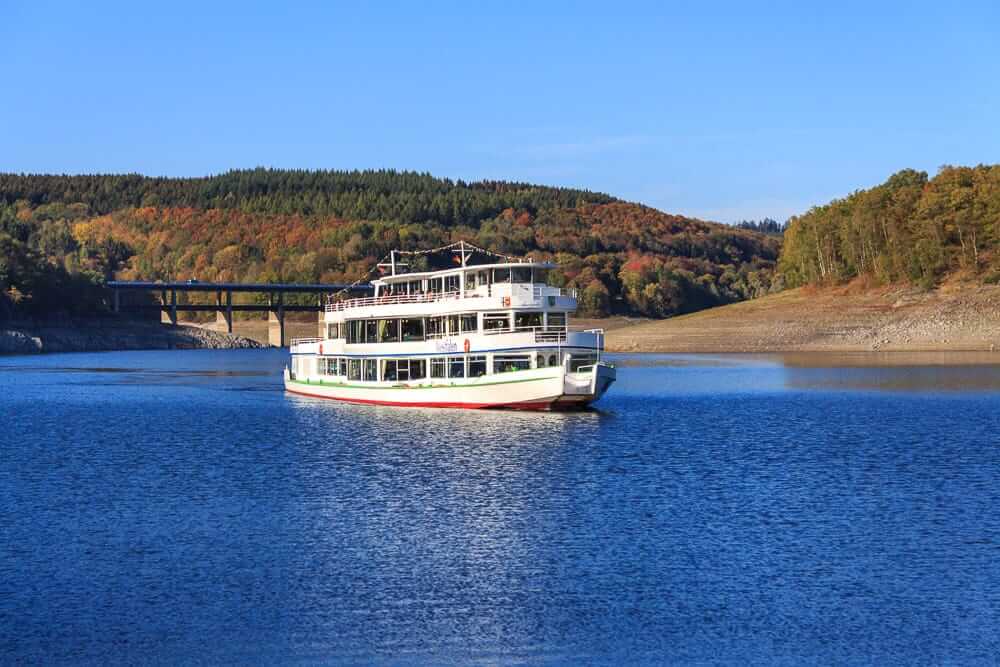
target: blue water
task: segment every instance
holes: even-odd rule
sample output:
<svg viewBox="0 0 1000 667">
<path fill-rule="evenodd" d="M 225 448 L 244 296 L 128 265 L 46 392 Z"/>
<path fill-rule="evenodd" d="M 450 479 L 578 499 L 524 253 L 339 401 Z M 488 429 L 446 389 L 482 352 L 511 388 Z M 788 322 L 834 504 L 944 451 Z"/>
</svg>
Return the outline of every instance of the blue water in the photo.
<svg viewBox="0 0 1000 667">
<path fill-rule="evenodd" d="M 289 396 L 280 390 L 281 354 L 273 351 L 113 353 L 0 359 L 0 663 L 484 663 L 601 664 L 682 662 L 887 663 L 994 662 L 1000 651 L 1000 367 L 815 368 L 768 358 L 621 357 L 620 380 L 592 414 L 536 414 L 367 407 Z"/>
</svg>

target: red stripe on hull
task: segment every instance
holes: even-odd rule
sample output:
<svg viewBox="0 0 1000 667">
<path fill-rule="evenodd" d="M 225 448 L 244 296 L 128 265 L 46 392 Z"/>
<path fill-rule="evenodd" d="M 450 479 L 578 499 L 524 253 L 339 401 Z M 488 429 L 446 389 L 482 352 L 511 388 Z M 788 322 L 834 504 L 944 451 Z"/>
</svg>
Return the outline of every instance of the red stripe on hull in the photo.
<svg viewBox="0 0 1000 667">
<path fill-rule="evenodd" d="M 404 402 L 334 397 L 301 391 L 285 387 L 285 391 L 302 396 L 332 400 L 336 400 L 349 403 L 398 407 L 428 407 L 474 409 L 510 409 L 540 411 L 556 409 L 565 409 L 570 406 L 565 403 L 558 403 L 558 399 L 550 401 L 515 403 L 475 403 L 453 402 Z M 574 403 L 573 407 L 584 407 L 586 402 L 580 401 Z"/>
</svg>

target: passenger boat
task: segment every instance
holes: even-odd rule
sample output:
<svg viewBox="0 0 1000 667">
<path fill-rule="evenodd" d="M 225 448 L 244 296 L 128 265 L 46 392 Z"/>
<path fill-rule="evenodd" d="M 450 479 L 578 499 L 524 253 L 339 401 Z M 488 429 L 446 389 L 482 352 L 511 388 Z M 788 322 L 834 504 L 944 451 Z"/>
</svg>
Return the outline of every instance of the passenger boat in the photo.
<svg viewBox="0 0 1000 667">
<path fill-rule="evenodd" d="M 599 399 L 617 378 L 614 366 L 602 360 L 604 338 L 602 329 L 576 330 L 568 323 L 578 304 L 575 291 L 546 285 L 546 275 L 554 264 L 496 255 L 462 242 L 433 252 L 451 254 L 449 268 L 409 272 L 404 253 L 394 251 L 382 267 L 386 274 L 372 281 L 373 296 L 345 300 L 330 298 L 324 307 L 322 338 L 294 339 L 290 345 L 291 361 L 284 378 L 286 390 L 296 394 L 359 403 L 399 406 L 549 410 L 582 408 Z"/>
</svg>

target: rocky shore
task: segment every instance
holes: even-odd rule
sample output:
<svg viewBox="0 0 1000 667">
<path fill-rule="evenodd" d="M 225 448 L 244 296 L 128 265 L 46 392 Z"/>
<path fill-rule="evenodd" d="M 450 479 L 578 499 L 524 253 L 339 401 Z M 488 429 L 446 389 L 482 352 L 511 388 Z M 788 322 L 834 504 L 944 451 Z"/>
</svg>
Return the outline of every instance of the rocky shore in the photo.
<svg viewBox="0 0 1000 667">
<path fill-rule="evenodd" d="M 90 320 L 28 321 L 0 322 L 0 354 L 25 354 L 135 350 L 201 349 L 239 349 L 262 348 L 268 346 L 252 339 L 190 326 L 173 326 L 150 322 L 141 322 L 113 319 L 94 319 Z"/>
</svg>

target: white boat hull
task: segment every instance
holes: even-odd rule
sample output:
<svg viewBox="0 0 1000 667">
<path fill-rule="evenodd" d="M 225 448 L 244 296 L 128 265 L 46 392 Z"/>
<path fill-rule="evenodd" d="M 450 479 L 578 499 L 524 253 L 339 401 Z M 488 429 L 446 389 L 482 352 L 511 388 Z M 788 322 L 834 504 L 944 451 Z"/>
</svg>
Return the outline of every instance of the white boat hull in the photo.
<svg viewBox="0 0 1000 667">
<path fill-rule="evenodd" d="M 512 372 L 467 379 L 431 379 L 406 383 L 361 383 L 325 381 L 310 378 L 293 378 L 286 368 L 284 381 L 287 392 L 311 397 L 332 399 L 355 403 L 411 407 L 439 407 L 485 409 L 562 410 L 583 408 L 601 397 L 615 379 L 615 368 L 607 364 L 599 363 L 578 372 L 567 372 L 562 366 Z"/>
</svg>

